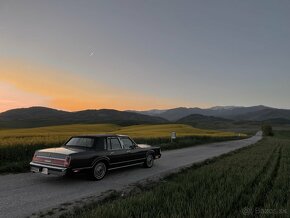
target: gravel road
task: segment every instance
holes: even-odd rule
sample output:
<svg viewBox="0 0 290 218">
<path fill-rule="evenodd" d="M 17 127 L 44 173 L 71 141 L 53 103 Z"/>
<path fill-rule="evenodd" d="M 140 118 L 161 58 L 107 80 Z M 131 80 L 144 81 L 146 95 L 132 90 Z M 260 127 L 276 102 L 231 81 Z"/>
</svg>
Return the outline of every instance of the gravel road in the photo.
<svg viewBox="0 0 290 218">
<path fill-rule="evenodd" d="M 47 176 L 39 174 L 26 173 L 5 175 L 0 176 L 0 217 L 10 218 L 15 217 L 25 217 L 37 212 L 51 208 L 56 207 L 61 204 L 67 202 L 77 200 L 84 197 L 95 195 L 97 196 L 106 191 L 111 190 L 121 190 L 128 185 L 148 178 L 171 172 L 179 168 L 217 156 L 255 143 L 262 138 L 260 131 L 257 135 L 247 139 L 207 144 L 188 148 L 166 151 L 162 152 L 162 158 L 157 160 L 153 168 L 147 169 L 140 167 L 127 168 L 126 170 L 112 171 L 101 181 L 96 182 L 87 180 L 85 177 L 68 178 L 53 176 Z"/>
</svg>

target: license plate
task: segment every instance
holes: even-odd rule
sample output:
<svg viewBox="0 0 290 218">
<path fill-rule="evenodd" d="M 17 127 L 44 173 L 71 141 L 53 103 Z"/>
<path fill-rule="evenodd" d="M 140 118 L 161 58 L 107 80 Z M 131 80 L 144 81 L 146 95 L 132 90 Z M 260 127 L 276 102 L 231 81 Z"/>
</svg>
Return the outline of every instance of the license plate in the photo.
<svg viewBox="0 0 290 218">
<path fill-rule="evenodd" d="M 39 172 L 39 168 L 33 167 L 31 167 L 31 171 L 38 173 Z"/>
<path fill-rule="evenodd" d="M 41 174 L 42 173 L 47 175 L 48 173 L 48 169 L 46 168 L 42 168 Z"/>
</svg>

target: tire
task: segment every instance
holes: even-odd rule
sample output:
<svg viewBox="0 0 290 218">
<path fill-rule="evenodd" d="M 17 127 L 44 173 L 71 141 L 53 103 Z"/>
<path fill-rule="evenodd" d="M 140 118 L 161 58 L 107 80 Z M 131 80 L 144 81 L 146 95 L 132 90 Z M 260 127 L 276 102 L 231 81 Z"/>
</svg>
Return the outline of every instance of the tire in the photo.
<svg viewBox="0 0 290 218">
<path fill-rule="evenodd" d="M 154 162 L 154 158 L 152 154 L 148 154 L 146 157 L 146 160 L 144 162 L 144 167 L 149 168 L 151 168 L 153 166 Z"/>
<path fill-rule="evenodd" d="M 99 162 L 97 163 L 96 163 L 94 167 L 93 167 L 91 172 L 90 173 L 90 178 L 93 180 L 100 180 L 104 178 L 107 172 L 107 165 L 103 162 Z"/>
</svg>

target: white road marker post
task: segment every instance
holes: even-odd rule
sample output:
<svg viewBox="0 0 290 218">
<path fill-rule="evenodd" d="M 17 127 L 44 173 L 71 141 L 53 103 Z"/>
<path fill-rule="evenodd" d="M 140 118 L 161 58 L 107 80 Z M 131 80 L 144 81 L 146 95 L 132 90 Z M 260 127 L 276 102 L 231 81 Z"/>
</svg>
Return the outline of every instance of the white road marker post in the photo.
<svg viewBox="0 0 290 218">
<path fill-rule="evenodd" d="M 176 138 L 176 132 L 172 132 L 171 135 L 171 144 Z"/>
</svg>

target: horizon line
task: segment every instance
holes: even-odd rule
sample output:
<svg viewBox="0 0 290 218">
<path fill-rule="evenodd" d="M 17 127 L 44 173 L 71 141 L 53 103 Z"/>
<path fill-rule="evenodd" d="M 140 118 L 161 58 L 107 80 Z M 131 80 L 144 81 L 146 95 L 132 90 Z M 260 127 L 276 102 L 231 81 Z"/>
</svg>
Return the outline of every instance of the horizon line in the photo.
<svg viewBox="0 0 290 218">
<path fill-rule="evenodd" d="M 0 111 L 0 113 L 4 113 L 13 110 L 22 109 L 39 108 L 43 108 L 52 109 L 60 111 L 71 112 L 76 112 L 90 110 L 113 110 L 125 112 L 131 112 L 138 111 L 136 112 L 149 111 L 158 110 L 158 111 L 175 109 L 180 108 L 192 109 L 194 108 L 201 109 L 205 109 L 222 108 L 237 108 L 256 107 L 260 107 L 258 106 L 264 107 L 276 109 L 289 110 L 290 110 L 289 108 L 279 108 L 265 105 L 261 104 L 257 104 L 259 105 L 245 106 L 236 106 L 232 105 L 226 106 L 228 105 L 222 106 L 203 107 L 193 106 L 194 107 L 182 106 L 177 107 L 160 109 L 152 108 L 153 109 L 135 110 L 131 109 L 121 110 L 113 108 L 89 108 L 78 110 L 68 110 L 46 106 L 38 105 L 26 107 L 12 108 L 4 111 Z"/>
</svg>

